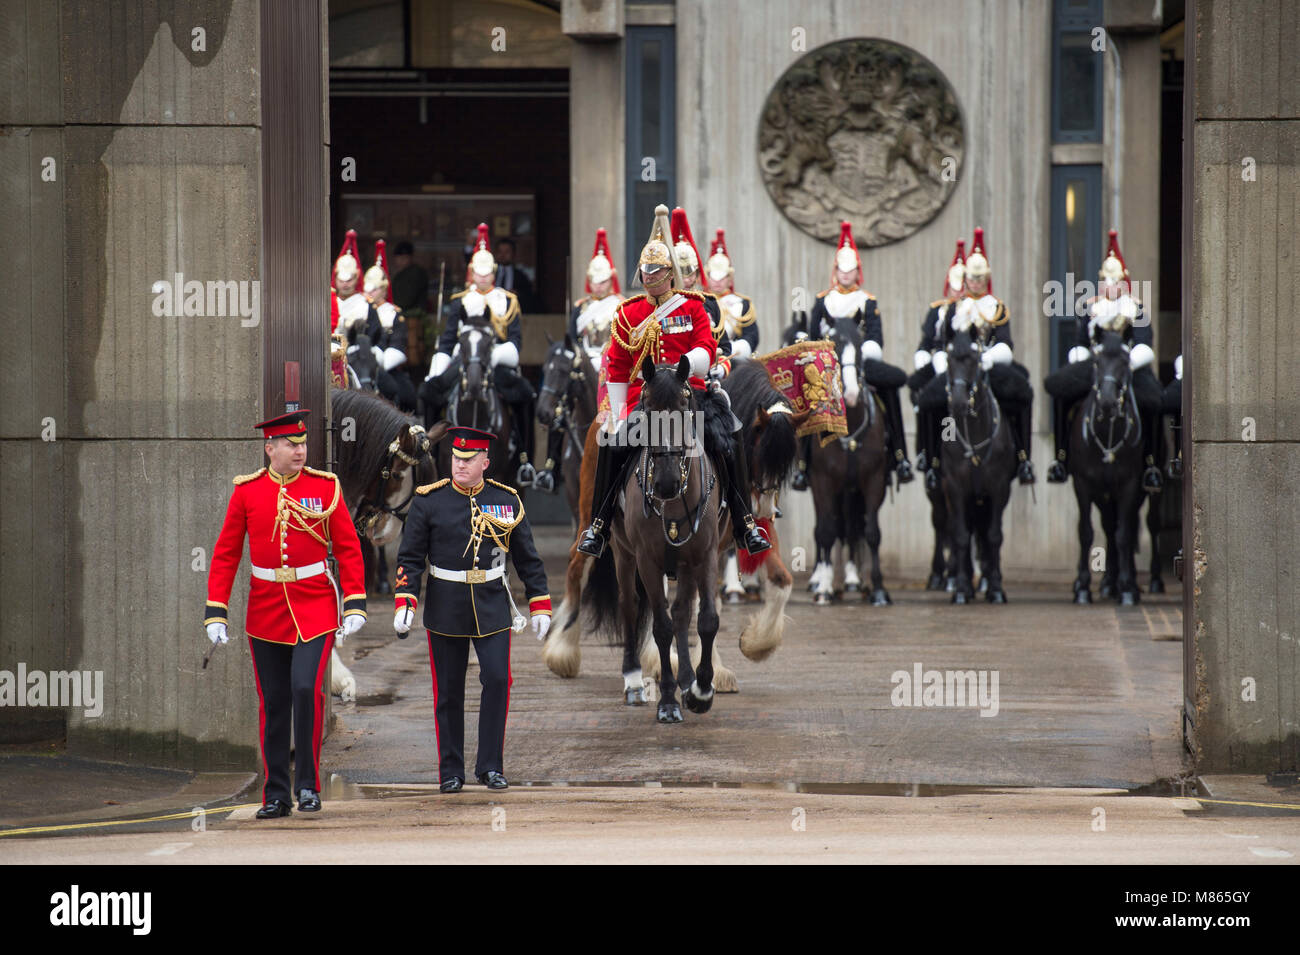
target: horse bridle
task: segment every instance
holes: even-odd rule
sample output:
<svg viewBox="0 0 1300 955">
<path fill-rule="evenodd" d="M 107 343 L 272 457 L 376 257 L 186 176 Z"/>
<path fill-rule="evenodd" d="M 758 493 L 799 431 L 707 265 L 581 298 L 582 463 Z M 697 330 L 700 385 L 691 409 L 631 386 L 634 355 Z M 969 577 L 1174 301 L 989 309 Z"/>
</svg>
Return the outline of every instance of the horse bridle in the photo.
<svg viewBox="0 0 1300 955">
<path fill-rule="evenodd" d="M 493 384 L 490 380 L 490 361 L 485 361 L 483 357 L 476 355 L 466 356 L 462 349 L 460 382 L 454 400 L 450 402 L 449 419 L 454 426 L 460 424 L 459 415 L 459 406 L 461 398 L 469 389 L 468 372 L 470 365 L 478 364 L 482 370 L 480 382 L 486 396 L 481 399 L 473 399 L 476 403 L 481 400 L 487 405 L 488 430 L 496 431 L 497 418 L 499 411 L 499 397 Z M 489 337 L 495 334 L 490 327 L 486 328 L 472 324 L 468 328 L 477 329 Z M 477 419 L 474 426 L 478 426 Z"/>
<path fill-rule="evenodd" d="M 636 479 L 642 494 L 643 516 L 648 518 L 652 513 L 660 519 L 665 541 L 671 546 L 679 547 L 692 540 L 698 530 L 716 479 L 715 471 L 705 467 L 704 460 L 708 455 L 704 452 L 694 425 L 695 418 L 688 403 L 686 412 L 691 423 L 691 441 L 684 441 L 679 449 L 671 446 L 653 451 L 648 446 L 643 449 L 640 466 L 636 470 Z M 677 456 L 677 487 L 672 495 L 661 498 L 654 493 L 654 460 L 659 457 L 668 457 Z M 701 459 L 701 494 L 692 514 L 692 507 L 684 500 L 689 484 L 691 456 Z M 667 517 L 664 513 L 664 506 L 679 499 L 686 511 L 681 519 Z M 689 523 L 689 532 L 683 537 L 678 528 L 681 522 Z M 692 455 L 688 453 L 690 448 L 699 448 L 698 453 Z"/>
<path fill-rule="evenodd" d="M 575 349 L 571 357 L 567 374 L 568 382 L 562 391 L 544 383 L 539 392 L 539 398 L 548 395 L 556 395 L 555 410 L 550 429 L 561 428 L 577 453 L 581 454 L 583 449 L 578 436 L 573 433 L 573 429 L 566 426 L 566 422 L 571 421 L 576 400 L 576 390 L 580 382 L 585 382 L 586 374 L 578 368 L 579 355 Z"/>
<path fill-rule="evenodd" d="M 1000 430 L 1001 418 L 1000 405 L 993 398 L 987 370 L 981 367 L 978 378 L 972 383 L 963 378 L 958 378 L 948 374 L 945 385 L 950 413 L 952 409 L 952 387 L 954 382 L 960 382 L 969 388 L 968 404 L 973 413 L 975 409 L 976 397 L 980 393 L 984 394 L 985 405 L 991 409 L 992 425 L 988 437 L 977 443 L 972 443 L 969 437 L 969 424 L 964 435 L 959 423 L 961 419 L 953 413 L 954 430 L 963 449 L 963 456 L 970 461 L 973 467 L 979 467 L 981 463 L 980 452 L 991 445 Z"/>
<path fill-rule="evenodd" d="M 1126 380 L 1122 382 L 1113 375 L 1100 375 L 1100 366 L 1094 363 L 1091 410 L 1082 423 L 1085 440 L 1090 440 L 1102 455 L 1103 463 L 1113 463 L 1116 451 L 1128 443 L 1136 426 L 1137 441 L 1141 441 L 1142 430 L 1141 415 L 1137 413 L 1136 396 L 1130 387 L 1132 379 L 1131 372 Z M 1115 422 L 1118 415 L 1113 413 L 1108 416 L 1107 444 L 1102 444 L 1097 414 L 1100 401 L 1100 384 L 1106 381 L 1114 382 L 1119 388 L 1119 405 L 1125 421 L 1125 430 L 1118 440 L 1114 440 Z M 1131 415 L 1128 406 L 1131 397 L 1134 407 Z M 1089 437 L 1089 423 L 1092 433 Z"/>
<path fill-rule="evenodd" d="M 358 517 L 355 525 L 359 535 L 367 534 L 384 515 L 392 515 L 404 524 L 410 503 L 413 499 L 416 486 L 414 470 L 424 458 L 431 457 L 431 447 L 427 433 L 421 425 L 407 425 L 407 431 L 416 441 L 420 451 L 418 456 L 409 455 L 400 447 L 401 433 L 389 444 L 384 466 L 380 472 L 380 479 L 376 485 L 376 497 L 374 501 L 363 501 L 366 517 Z M 399 459 L 407 464 L 412 471 L 411 489 L 399 503 L 391 506 L 385 503 L 383 490 L 394 472 L 394 459 Z"/>
</svg>

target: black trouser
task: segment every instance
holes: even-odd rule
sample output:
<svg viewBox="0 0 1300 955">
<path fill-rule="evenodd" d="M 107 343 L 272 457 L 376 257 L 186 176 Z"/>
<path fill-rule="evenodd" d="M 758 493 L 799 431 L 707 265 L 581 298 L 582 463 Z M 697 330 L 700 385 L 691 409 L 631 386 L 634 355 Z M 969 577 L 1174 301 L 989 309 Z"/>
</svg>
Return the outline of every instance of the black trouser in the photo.
<svg viewBox="0 0 1300 955">
<path fill-rule="evenodd" d="M 435 727 L 440 783 L 456 776 L 465 780 L 464 739 L 465 682 L 471 642 L 478 658 L 481 689 L 475 777 L 491 771 L 503 773 L 504 738 L 512 677 L 510 667 L 511 630 L 507 629 L 494 634 L 477 638 L 445 636 L 428 631 L 435 710 Z"/>
<path fill-rule="evenodd" d="M 908 458 L 898 389 L 877 386 L 876 392 L 880 397 L 885 409 L 887 421 L 889 450 L 891 466 L 896 467 Z M 863 392 L 863 400 L 870 400 L 870 392 Z"/>
<path fill-rule="evenodd" d="M 325 699 L 322 684 L 334 639 L 333 632 L 306 642 L 283 644 L 249 637 L 259 696 L 261 739 L 265 780 L 262 803 L 275 799 L 291 802 L 290 773 L 290 727 L 295 743 L 295 793 L 306 788 L 319 792 L 319 754 L 323 728 Z"/>
<path fill-rule="evenodd" d="M 548 430 L 546 458 L 540 469 L 556 470 L 558 478 L 558 471 L 562 459 L 563 447 L 566 437 L 567 425 L 558 426 L 552 425 Z"/>
</svg>

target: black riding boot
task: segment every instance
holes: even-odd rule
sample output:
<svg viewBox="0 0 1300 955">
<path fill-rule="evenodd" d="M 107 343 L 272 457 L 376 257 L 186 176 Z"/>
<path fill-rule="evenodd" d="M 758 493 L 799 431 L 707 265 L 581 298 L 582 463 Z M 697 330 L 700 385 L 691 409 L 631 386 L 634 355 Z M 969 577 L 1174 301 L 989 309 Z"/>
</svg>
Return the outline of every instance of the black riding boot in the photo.
<svg viewBox="0 0 1300 955">
<path fill-rule="evenodd" d="M 726 470 L 727 500 L 731 515 L 732 528 L 737 547 L 743 548 L 750 554 L 757 554 L 769 549 L 771 545 L 763 531 L 757 527 L 749 507 L 750 489 L 747 462 L 737 442 L 733 440 L 731 449 L 723 457 L 723 464 Z"/>
<path fill-rule="evenodd" d="M 1171 421 L 1172 455 L 1166 467 L 1166 472 L 1173 481 L 1181 479 L 1183 472 L 1181 430 L 1181 415 L 1171 415 Z"/>
<path fill-rule="evenodd" d="M 547 457 L 542 469 L 537 472 L 532 484 L 534 489 L 546 493 L 555 493 L 557 480 L 555 471 L 561 458 L 566 433 L 566 429 L 561 425 L 548 428 L 547 449 Z"/>
<path fill-rule="evenodd" d="M 608 537 L 608 527 L 615 505 L 619 483 L 616 477 L 621 476 L 632 449 L 598 442 L 597 463 L 593 493 L 593 520 L 591 526 L 585 530 L 577 546 L 578 551 L 598 558 L 603 551 Z"/>
<path fill-rule="evenodd" d="M 889 431 L 889 446 L 892 460 L 899 485 L 912 481 L 914 476 L 908 459 L 898 389 L 882 388 L 877 391 L 883 400 L 887 414 L 887 424 Z"/>
<path fill-rule="evenodd" d="M 926 471 L 925 485 L 928 491 L 937 491 L 941 481 L 941 473 L 940 469 L 942 432 L 944 417 L 936 412 L 925 412 L 925 437 L 924 442 L 929 459 L 929 465 Z"/>
<path fill-rule="evenodd" d="M 1036 479 L 1029 456 L 1031 445 L 1031 410 L 1027 407 L 1015 409 L 1012 414 L 1014 418 L 1014 431 L 1018 464 L 1017 476 L 1020 484 L 1029 485 L 1035 483 Z"/>
<path fill-rule="evenodd" d="M 1159 493 L 1164 486 L 1158 461 L 1158 457 L 1162 443 L 1162 437 L 1159 432 L 1160 417 L 1159 413 L 1145 416 L 1143 423 L 1143 439 L 1144 471 L 1142 481 L 1143 489 L 1149 493 Z"/>
<path fill-rule="evenodd" d="M 1049 483 L 1065 483 L 1068 479 L 1067 464 L 1069 436 L 1069 407 L 1066 401 L 1060 398 L 1053 397 L 1053 433 L 1055 449 L 1055 458 L 1049 468 L 1046 478 Z"/>
<path fill-rule="evenodd" d="M 797 491 L 805 491 L 809 489 L 808 472 L 810 464 L 812 435 L 807 435 L 800 440 L 800 452 L 795 472 L 791 480 L 791 489 Z"/>
</svg>

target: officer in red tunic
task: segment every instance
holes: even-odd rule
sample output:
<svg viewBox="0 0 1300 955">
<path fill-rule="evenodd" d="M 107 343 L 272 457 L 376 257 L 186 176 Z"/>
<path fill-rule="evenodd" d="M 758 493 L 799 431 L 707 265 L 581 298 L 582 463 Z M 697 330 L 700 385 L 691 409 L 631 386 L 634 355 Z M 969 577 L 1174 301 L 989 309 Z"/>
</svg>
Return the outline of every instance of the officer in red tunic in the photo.
<svg viewBox="0 0 1300 955">
<path fill-rule="evenodd" d="M 505 581 L 505 558 L 508 553 L 525 588 L 534 636 L 543 640 L 550 626 L 551 606 L 543 563 L 536 551 L 522 502 L 514 488 L 482 477 L 489 464 L 488 450 L 494 435 L 464 426 L 447 430 L 452 443 L 452 477 L 417 488 L 406 521 L 399 553 L 395 592 L 394 629 L 403 639 L 413 625 L 426 563 L 431 567 L 423 620 L 428 637 L 435 706 L 435 722 L 441 793 L 461 792 L 465 778 L 464 745 L 465 679 L 471 642 L 480 665 L 481 684 L 476 779 L 492 790 L 509 788 L 503 769 L 504 737 L 512 679 L 509 660 L 512 632 L 525 628 Z"/>
<path fill-rule="evenodd" d="M 639 260 L 639 272 L 647 294 L 630 297 L 617 309 L 608 350 L 607 392 L 611 410 L 604 425 L 614 433 L 639 398 L 643 382 L 638 372 L 647 357 L 657 365 L 676 365 L 684 355 L 692 368 L 689 382 L 706 417 L 705 437 L 719 429 L 707 427 L 709 416 L 724 414 L 735 422 L 721 389 L 706 390 L 705 377 L 716 360 L 717 345 L 704 293 L 683 289 L 668 243 L 671 232 L 667 207 L 657 206 L 654 228 Z M 635 450 L 624 440 L 599 441 L 593 504 L 595 518 L 576 546 L 579 551 L 598 558 L 603 552 L 621 478 Z M 754 555 L 771 547 L 765 533 L 756 526 L 749 507 L 750 487 L 735 433 L 726 448 L 705 447 L 727 476 L 725 488 L 737 545 Z"/>
<path fill-rule="evenodd" d="M 302 409 L 257 424 L 266 437 L 265 451 L 271 465 L 234 479 L 235 486 L 212 557 L 204 622 L 211 642 L 227 643 L 228 603 L 247 534 L 252 571 L 245 626 L 249 638 L 258 690 L 264 778 L 263 805 L 256 818 L 287 816 L 291 813 L 290 764 L 290 726 L 297 741 L 294 784 L 301 812 L 320 811 L 319 757 L 324 717 L 323 677 L 337 631 L 340 642 L 363 626 L 366 616 L 363 561 L 357 536 L 336 475 L 305 466 L 308 411 Z M 326 563 L 332 544 L 343 585 L 343 597 Z"/>
</svg>

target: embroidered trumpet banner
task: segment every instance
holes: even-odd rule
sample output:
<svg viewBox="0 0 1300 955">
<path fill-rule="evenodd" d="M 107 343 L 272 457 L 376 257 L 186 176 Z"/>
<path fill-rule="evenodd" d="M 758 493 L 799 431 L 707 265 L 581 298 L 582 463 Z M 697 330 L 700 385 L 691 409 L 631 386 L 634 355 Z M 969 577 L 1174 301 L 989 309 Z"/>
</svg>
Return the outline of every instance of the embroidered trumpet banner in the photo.
<svg viewBox="0 0 1300 955">
<path fill-rule="evenodd" d="M 821 434 L 823 445 L 837 435 L 847 434 L 843 393 L 838 361 L 831 343 L 826 341 L 811 341 L 792 344 L 761 358 L 776 388 L 784 393 L 796 415 L 811 410 L 809 417 L 798 429 L 798 436 Z"/>
</svg>

